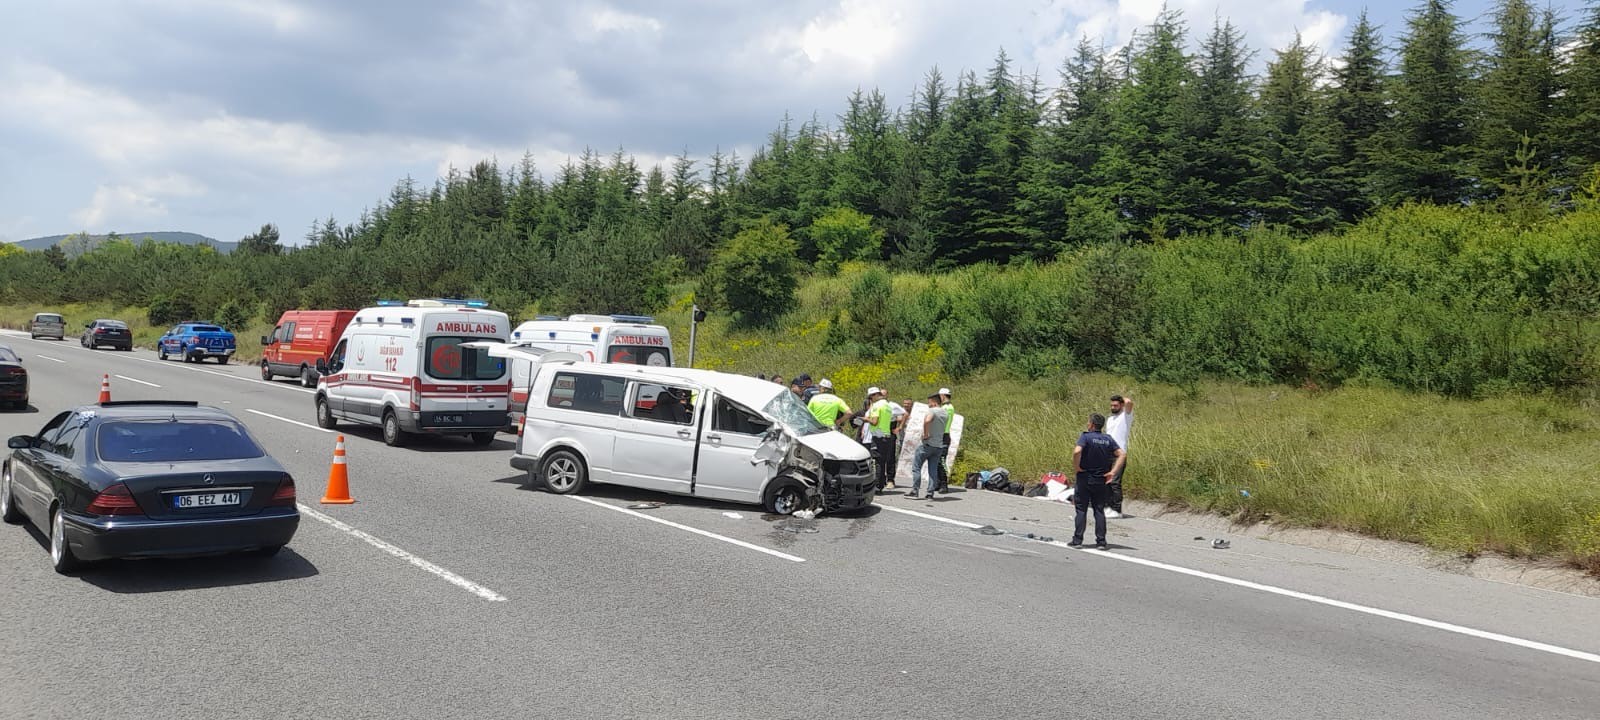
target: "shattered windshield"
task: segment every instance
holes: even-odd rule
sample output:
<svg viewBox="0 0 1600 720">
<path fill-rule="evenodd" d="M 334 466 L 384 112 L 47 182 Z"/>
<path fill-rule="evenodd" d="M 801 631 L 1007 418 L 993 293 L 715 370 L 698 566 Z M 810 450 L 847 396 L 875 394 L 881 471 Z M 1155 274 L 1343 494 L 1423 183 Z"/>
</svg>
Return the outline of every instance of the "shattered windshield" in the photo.
<svg viewBox="0 0 1600 720">
<path fill-rule="evenodd" d="M 792 392 L 782 391 L 764 407 L 763 412 L 773 417 L 797 435 L 808 435 L 830 430 L 814 417 L 804 404 L 792 393 Z"/>
</svg>

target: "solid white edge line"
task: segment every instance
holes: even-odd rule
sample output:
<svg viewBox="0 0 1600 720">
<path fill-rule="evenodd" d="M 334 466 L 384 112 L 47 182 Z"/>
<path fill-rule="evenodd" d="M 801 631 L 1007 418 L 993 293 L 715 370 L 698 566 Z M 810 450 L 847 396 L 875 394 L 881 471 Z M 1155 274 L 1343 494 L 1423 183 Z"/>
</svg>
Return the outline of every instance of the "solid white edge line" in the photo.
<svg viewBox="0 0 1600 720">
<path fill-rule="evenodd" d="M 36 357 L 51 361 L 58 363 L 65 363 L 66 361 L 53 357 L 45 355 L 40 354 L 36 354 Z"/>
<path fill-rule="evenodd" d="M 309 429 L 325 433 L 333 433 L 334 431 L 323 428 L 310 424 L 254 409 L 246 408 L 246 412 L 277 420 Z"/>
<path fill-rule="evenodd" d="M 1045 544 L 1080 552 L 1084 554 L 1143 566 L 1281 596 L 1481 639 L 1599 664 L 1600 654 L 1596 654 L 1402 613 L 1358 604 L 1307 593 L 1113 552 L 1073 547 L 1062 541 L 1052 541 Z M 983 527 L 969 522 L 878 504 L 885 510 L 972 529 Z"/>
<path fill-rule="evenodd" d="M 379 549 L 443 579 L 471 593 L 491 602 L 506 602 L 506 597 L 488 588 L 471 581 L 389 543 L 311 508 L 303 503 L 297 503 L 297 507 L 302 513 L 327 524 L 340 531 L 362 540 Z"/>
<path fill-rule="evenodd" d="M 112 377 L 156 388 L 162 388 L 162 386 L 157 384 L 142 380 L 119 374 L 112 374 Z"/>
<path fill-rule="evenodd" d="M 926 513 L 894 507 L 879 503 L 877 506 L 885 510 L 925 519 L 954 525 L 970 529 L 977 529 L 984 526 L 977 524 L 943 517 Z"/>
<path fill-rule="evenodd" d="M 195 367 L 180 363 L 176 367 L 186 370 L 214 375 L 235 380 L 309 394 L 315 394 L 314 390 L 286 384 L 266 381 L 203 368 Z M 132 356 L 112 355 L 119 358 L 166 365 L 171 361 L 163 361 L 156 358 L 151 358 Z M 27 333 L 18 331 L 0 330 L 0 334 L 9 334 L 27 337 Z M 32 340 L 36 342 L 43 342 L 38 340 Z M 60 360 L 56 362 L 65 362 Z"/>
<path fill-rule="evenodd" d="M 648 515 L 600 501 L 575 495 L 567 495 L 568 498 L 650 521 L 759 552 L 793 562 L 805 562 L 805 559 L 775 550 L 660 518 Z"/>
</svg>

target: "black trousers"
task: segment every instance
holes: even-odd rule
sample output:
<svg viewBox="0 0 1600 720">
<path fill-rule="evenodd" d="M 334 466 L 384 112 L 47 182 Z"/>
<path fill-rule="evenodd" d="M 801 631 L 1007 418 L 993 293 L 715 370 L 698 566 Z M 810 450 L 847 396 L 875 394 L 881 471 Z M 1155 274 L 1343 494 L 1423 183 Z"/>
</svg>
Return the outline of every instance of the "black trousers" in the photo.
<svg viewBox="0 0 1600 720">
<path fill-rule="evenodd" d="M 1073 540 L 1081 542 L 1086 529 L 1088 512 L 1092 509 L 1095 522 L 1095 538 L 1097 543 L 1104 543 L 1106 539 L 1106 521 L 1105 510 L 1111 502 L 1113 485 L 1102 483 L 1088 483 L 1080 480 L 1076 483 L 1073 497 L 1075 506 L 1074 533 Z"/>
<path fill-rule="evenodd" d="M 894 441 L 893 437 L 873 437 L 870 448 L 876 465 L 876 480 L 877 488 L 880 492 L 893 480 L 895 468 Z"/>
<path fill-rule="evenodd" d="M 1110 486 L 1112 490 L 1108 506 L 1119 514 L 1123 513 L 1123 474 L 1126 470 L 1127 466 L 1127 461 L 1125 456 L 1123 466 L 1117 470 L 1116 482 Z"/>
</svg>

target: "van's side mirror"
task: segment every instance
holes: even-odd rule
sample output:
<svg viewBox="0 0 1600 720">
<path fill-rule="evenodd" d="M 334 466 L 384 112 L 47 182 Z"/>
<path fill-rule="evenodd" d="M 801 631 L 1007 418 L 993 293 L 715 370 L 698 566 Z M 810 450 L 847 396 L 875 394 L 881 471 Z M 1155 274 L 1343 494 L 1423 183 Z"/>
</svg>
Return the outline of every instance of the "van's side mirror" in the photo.
<svg viewBox="0 0 1600 720">
<path fill-rule="evenodd" d="M 260 336 L 260 345 L 266 346 L 272 344 L 272 338 L 266 335 Z"/>
<path fill-rule="evenodd" d="M 24 435 L 19 435 L 8 438 L 8 449 L 26 449 L 33 447 L 33 437 Z"/>
<path fill-rule="evenodd" d="M 316 361 L 316 369 L 319 374 L 329 374 L 329 364 L 325 358 L 318 358 Z"/>
</svg>

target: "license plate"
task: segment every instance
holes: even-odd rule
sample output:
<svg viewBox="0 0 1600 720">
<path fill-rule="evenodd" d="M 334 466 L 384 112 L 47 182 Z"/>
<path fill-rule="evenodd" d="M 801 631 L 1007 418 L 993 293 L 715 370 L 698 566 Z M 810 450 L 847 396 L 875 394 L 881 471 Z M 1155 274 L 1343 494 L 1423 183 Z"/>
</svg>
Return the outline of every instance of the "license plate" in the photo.
<svg viewBox="0 0 1600 720">
<path fill-rule="evenodd" d="M 449 423 L 460 424 L 464 422 L 464 417 L 461 415 L 436 415 L 434 420 L 438 423 Z"/>
<path fill-rule="evenodd" d="M 173 496 L 173 508 L 178 509 L 231 506 L 240 505 L 240 494 L 236 492 L 225 492 L 223 493 L 191 494 Z"/>
</svg>

